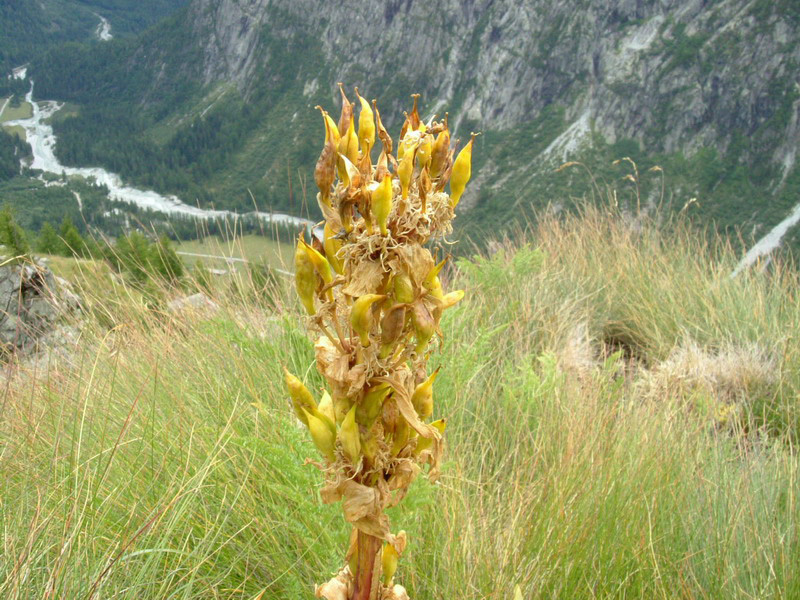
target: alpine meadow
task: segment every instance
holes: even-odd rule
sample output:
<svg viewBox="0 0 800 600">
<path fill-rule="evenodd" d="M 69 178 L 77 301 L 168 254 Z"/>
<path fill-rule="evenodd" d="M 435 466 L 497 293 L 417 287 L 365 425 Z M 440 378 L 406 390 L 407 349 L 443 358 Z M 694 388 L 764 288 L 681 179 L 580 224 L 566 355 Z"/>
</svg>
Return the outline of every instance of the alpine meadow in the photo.
<svg viewBox="0 0 800 600">
<path fill-rule="evenodd" d="M 0 0 L 0 598 L 11 600 L 385 600 L 672 599 L 800 600 L 800 272 L 795 260 L 800 241 L 800 10 L 792 0 L 545 2 L 541 0 L 396 0 L 337 3 L 294 0 Z"/>
</svg>

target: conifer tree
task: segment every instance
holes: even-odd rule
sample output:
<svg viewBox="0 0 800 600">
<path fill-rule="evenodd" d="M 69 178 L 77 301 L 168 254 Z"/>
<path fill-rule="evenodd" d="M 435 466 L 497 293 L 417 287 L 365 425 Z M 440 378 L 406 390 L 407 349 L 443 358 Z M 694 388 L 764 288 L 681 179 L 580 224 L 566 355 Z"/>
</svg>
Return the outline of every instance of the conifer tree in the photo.
<svg viewBox="0 0 800 600">
<path fill-rule="evenodd" d="M 41 229 L 38 237 L 36 241 L 35 248 L 38 253 L 49 254 L 59 255 L 64 253 L 65 247 L 64 243 L 59 237 L 55 230 L 49 222 L 45 222 Z"/>
<path fill-rule="evenodd" d="M 5 247 L 5 251 L 7 255 L 18 260 L 23 260 L 29 258 L 30 250 L 30 246 L 22 229 L 16 222 L 10 207 L 6 205 L 0 212 L 0 243 Z"/>
<path fill-rule="evenodd" d="M 65 246 L 63 256 L 77 256 L 81 257 L 86 255 L 86 245 L 84 240 L 75 227 L 71 219 L 67 216 L 65 216 L 60 229 L 60 235 L 63 245 Z"/>
</svg>

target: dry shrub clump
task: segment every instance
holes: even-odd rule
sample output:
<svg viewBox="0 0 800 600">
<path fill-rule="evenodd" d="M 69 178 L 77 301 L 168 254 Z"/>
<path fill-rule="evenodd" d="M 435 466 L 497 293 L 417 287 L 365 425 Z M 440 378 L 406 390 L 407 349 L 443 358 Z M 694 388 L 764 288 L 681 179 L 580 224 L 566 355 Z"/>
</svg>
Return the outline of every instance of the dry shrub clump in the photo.
<svg viewBox="0 0 800 600">
<path fill-rule="evenodd" d="M 437 262 L 425 245 L 432 240 L 441 240 L 450 233 L 455 207 L 470 176 L 473 137 L 455 160 L 447 120 L 422 123 L 417 110 L 417 95 L 403 125 L 396 155 L 375 103 L 371 106 L 356 90 L 361 106 L 356 134 L 353 106 L 342 91 L 342 110 L 338 124 L 321 108 L 327 136 L 315 172 L 319 206 L 325 218 L 322 239 L 308 243 L 300 235 L 295 256 L 297 292 L 308 314 L 309 328 L 315 336 L 316 365 L 329 386 L 318 402 L 298 378 L 286 371 L 287 382 L 298 417 L 306 426 L 325 461 L 315 463 L 326 476 L 321 498 L 327 503 L 342 501 L 344 517 L 353 527 L 345 565 L 334 579 L 316 588 L 316 595 L 331 600 L 403 599 L 408 597 L 403 586 L 393 584 L 394 571 L 407 543 L 405 532 L 392 533 L 385 509 L 398 504 L 421 469 L 427 465 L 429 478 L 436 479 L 443 448 L 444 419 L 433 421 L 433 384 L 439 369 L 429 374 L 427 364 L 443 311 L 463 298 L 463 290 L 444 294 L 438 275 L 447 258 Z M 383 147 L 375 165 L 370 157 L 377 137 Z M 449 181 L 450 195 L 443 190 Z"/>
<path fill-rule="evenodd" d="M 692 341 L 687 341 L 678 347 L 664 360 L 642 374 L 640 389 L 644 398 L 654 400 L 669 398 L 691 402 L 690 408 L 701 410 L 720 425 L 735 421 L 737 416 L 749 409 L 753 399 L 761 395 L 773 393 L 780 378 L 776 361 L 766 352 L 755 344 L 739 345 L 727 345 L 716 350 L 703 347 Z"/>
</svg>

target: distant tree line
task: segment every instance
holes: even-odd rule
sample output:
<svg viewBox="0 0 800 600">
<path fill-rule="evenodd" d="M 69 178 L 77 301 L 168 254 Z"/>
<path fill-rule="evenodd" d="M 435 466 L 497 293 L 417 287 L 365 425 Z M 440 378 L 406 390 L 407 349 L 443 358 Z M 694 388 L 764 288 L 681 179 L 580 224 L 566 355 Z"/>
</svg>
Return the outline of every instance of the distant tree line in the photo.
<svg viewBox="0 0 800 600">
<path fill-rule="evenodd" d="M 112 240 L 81 235 L 69 217 L 65 217 L 57 231 L 49 221 L 45 223 L 32 245 L 29 239 L 32 235 L 23 230 L 16 221 L 11 207 L 7 205 L 0 210 L 0 243 L 9 258 L 28 260 L 32 251 L 43 254 L 86 259 L 105 260 L 118 272 L 126 275 L 132 283 L 144 284 L 154 279 L 169 283 L 175 283 L 184 275 L 184 265 L 176 253 L 169 238 L 165 236 L 149 237 L 136 230 Z"/>
</svg>

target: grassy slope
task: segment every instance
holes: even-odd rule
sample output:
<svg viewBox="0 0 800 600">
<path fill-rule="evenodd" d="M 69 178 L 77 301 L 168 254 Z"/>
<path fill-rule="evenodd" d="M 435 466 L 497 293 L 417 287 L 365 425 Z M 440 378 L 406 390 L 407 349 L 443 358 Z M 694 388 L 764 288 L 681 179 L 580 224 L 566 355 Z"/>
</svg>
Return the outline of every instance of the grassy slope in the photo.
<svg viewBox="0 0 800 600">
<path fill-rule="evenodd" d="M 631 225 L 592 210 L 563 222 L 545 219 L 527 236 L 531 245 L 501 246 L 492 258 L 459 263 L 445 287 L 467 287 L 467 298 L 445 315 L 445 345 L 432 362 L 444 366 L 436 386 L 436 415 L 449 417 L 446 463 L 438 486 L 421 479 L 392 517 L 393 528 L 408 530 L 411 543 L 397 574 L 413 598 L 508 599 L 517 583 L 527 598 L 791 598 L 800 595 L 800 509 L 796 492 L 800 342 L 791 335 L 800 325 L 796 272 L 790 270 L 728 278 L 736 258 L 722 245 L 692 236 L 683 224 L 669 224 L 662 236 L 649 222 Z M 278 295 L 276 312 L 232 296 L 219 296 L 222 312 L 210 317 L 157 315 L 119 288 L 113 297 L 90 282 L 84 288 L 93 314 L 72 367 L 57 365 L 6 388 L 0 419 L 2 498 L 0 514 L 6 560 L 0 562 L 0 595 L 9 599 L 38 597 L 50 589 L 54 597 L 135 598 L 311 598 L 311 587 L 340 566 L 348 532 L 337 507 L 318 503 L 319 472 L 301 463 L 316 450 L 291 416 L 279 368 L 285 363 L 316 391 L 321 382 L 312 365 L 313 355 L 289 289 Z M 695 358 L 688 366 L 679 360 L 689 350 Z"/>
<path fill-rule="evenodd" d="M 217 236 L 208 236 L 202 239 L 184 241 L 175 244 L 175 250 L 179 252 L 210 255 L 214 256 L 242 258 L 252 262 L 264 263 L 276 268 L 291 270 L 294 250 L 291 246 L 278 242 L 271 238 L 259 235 L 243 235 L 229 241 Z M 213 259 L 183 255 L 182 259 L 189 265 L 195 264 L 199 260 L 215 268 L 229 268 L 224 259 Z M 242 265 L 237 263 L 233 266 Z"/>
<path fill-rule="evenodd" d="M 12 107 L 8 98 L 0 98 L 0 107 L 5 107 L 0 113 L 0 124 L 14 120 L 30 118 L 32 115 L 32 108 L 28 102 L 22 102 L 18 107 Z M 20 126 L 9 126 L 3 125 L 3 128 L 6 132 L 17 135 L 20 139 L 25 140 L 26 138 L 25 130 Z"/>
<path fill-rule="evenodd" d="M 27 119 L 31 117 L 33 113 L 30 103 L 26 102 L 22 102 L 17 106 L 11 106 L 11 103 L 6 104 L 6 99 L 0 99 L 0 106 L 5 106 L 5 108 L 0 115 L 0 122 L 23 119 Z"/>
</svg>

